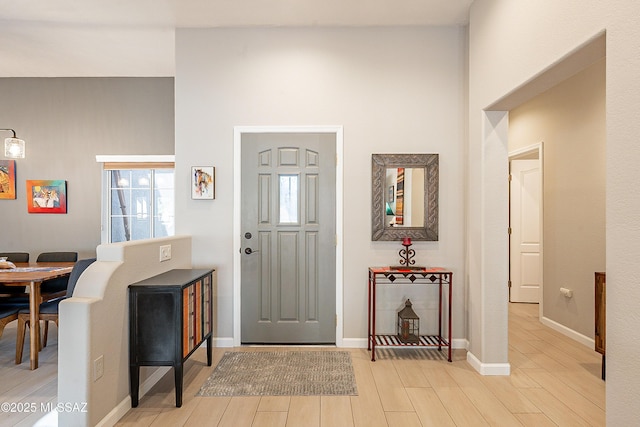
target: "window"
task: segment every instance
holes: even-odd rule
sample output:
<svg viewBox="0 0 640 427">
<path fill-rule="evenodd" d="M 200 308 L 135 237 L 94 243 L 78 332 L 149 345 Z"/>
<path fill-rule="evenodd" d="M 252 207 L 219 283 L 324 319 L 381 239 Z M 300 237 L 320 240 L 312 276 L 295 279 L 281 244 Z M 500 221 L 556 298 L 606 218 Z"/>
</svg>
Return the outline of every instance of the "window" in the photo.
<svg viewBox="0 0 640 427">
<path fill-rule="evenodd" d="M 298 215 L 298 210 L 299 206 L 298 201 L 298 195 L 299 191 L 298 186 L 298 175 L 279 175 L 279 224 L 296 224 L 299 222 Z"/>
<path fill-rule="evenodd" d="M 137 162 L 127 161 L 114 162 L 104 162 L 103 193 L 103 212 L 102 243 L 109 243 L 175 235 L 175 215 L 174 162 Z"/>
</svg>

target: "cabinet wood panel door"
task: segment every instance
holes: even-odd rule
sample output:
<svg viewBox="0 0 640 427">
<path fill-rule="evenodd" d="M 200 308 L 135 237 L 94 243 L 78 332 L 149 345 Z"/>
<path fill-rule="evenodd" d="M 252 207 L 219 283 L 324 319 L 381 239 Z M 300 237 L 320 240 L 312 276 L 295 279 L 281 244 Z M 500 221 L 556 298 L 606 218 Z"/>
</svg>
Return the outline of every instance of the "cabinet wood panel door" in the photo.
<svg viewBox="0 0 640 427">
<path fill-rule="evenodd" d="M 132 407 L 138 407 L 139 385 L 139 366 L 173 366 L 175 373 L 176 407 L 182 406 L 183 372 L 183 364 L 203 342 L 207 340 L 207 362 L 210 367 L 212 363 L 212 284 L 213 270 L 176 269 L 133 284 L 129 286 L 130 348 L 130 388 Z"/>
</svg>

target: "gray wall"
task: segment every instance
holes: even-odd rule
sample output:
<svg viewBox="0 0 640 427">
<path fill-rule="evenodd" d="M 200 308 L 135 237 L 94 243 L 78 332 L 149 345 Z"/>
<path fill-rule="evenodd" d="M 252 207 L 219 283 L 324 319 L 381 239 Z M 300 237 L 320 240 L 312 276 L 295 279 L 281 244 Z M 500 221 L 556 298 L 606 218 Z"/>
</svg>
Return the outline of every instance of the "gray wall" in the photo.
<svg viewBox="0 0 640 427">
<path fill-rule="evenodd" d="M 26 140 L 26 158 L 16 160 L 17 200 L 0 200 L 0 217 L 2 221 L 0 236 L 0 251 L 30 251 L 32 261 L 42 251 L 71 250 L 80 252 L 81 257 L 95 255 L 95 248 L 100 242 L 100 213 L 101 167 L 95 160 L 96 154 L 174 154 L 174 99 L 173 78 L 1 78 L 0 83 L 0 128 L 14 128 L 19 138 Z M 25 181 L 35 179 L 59 179 L 67 181 L 68 214 L 27 214 L 26 188 Z M 3 132 L 0 140 L 12 135 L 8 132 Z"/>
</svg>

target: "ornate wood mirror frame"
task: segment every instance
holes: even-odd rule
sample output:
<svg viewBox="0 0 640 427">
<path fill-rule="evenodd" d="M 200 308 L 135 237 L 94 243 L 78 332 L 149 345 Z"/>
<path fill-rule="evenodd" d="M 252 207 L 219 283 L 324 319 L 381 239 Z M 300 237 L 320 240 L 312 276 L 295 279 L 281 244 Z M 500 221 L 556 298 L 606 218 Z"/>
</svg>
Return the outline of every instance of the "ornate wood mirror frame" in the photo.
<svg viewBox="0 0 640 427">
<path fill-rule="evenodd" d="M 438 241 L 438 195 L 439 183 L 438 154 L 372 154 L 372 240 L 393 241 L 408 237 L 416 241 Z M 399 197 L 404 197 L 404 182 L 397 178 L 397 182 L 390 186 L 387 185 L 387 172 L 394 172 L 404 179 L 404 171 L 417 169 L 425 183 L 417 182 L 424 190 L 424 199 L 417 202 L 423 205 L 422 220 L 419 224 L 412 224 L 405 225 L 402 220 L 402 216 L 390 209 L 389 201 L 393 198 L 393 203 L 399 206 L 403 203 L 398 203 Z"/>
</svg>

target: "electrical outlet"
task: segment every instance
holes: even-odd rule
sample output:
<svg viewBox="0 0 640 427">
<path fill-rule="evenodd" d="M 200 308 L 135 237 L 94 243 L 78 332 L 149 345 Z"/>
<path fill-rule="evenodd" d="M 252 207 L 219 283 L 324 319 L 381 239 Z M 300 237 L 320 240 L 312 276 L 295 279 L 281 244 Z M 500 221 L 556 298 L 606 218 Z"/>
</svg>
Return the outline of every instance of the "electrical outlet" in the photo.
<svg viewBox="0 0 640 427">
<path fill-rule="evenodd" d="M 566 297 L 567 298 L 572 298 L 573 294 L 573 291 L 570 289 L 562 287 L 561 289 L 560 287 L 560 293 Z"/>
<path fill-rule="evenodd" d="M 160 262 L 166 261 L 171 259 L 171 245 L 164 245 L 160 246 Z"/>
<path fill-rule="evenodd" d="M 104 357 L 105 356 L 101 355 L 96 359 L 94 360 L 94 364 L 93 368 L 94 368 L 93 376 L 94 381 L 96 381 L 103 376 L 104 372 Z"/>
</svg>

